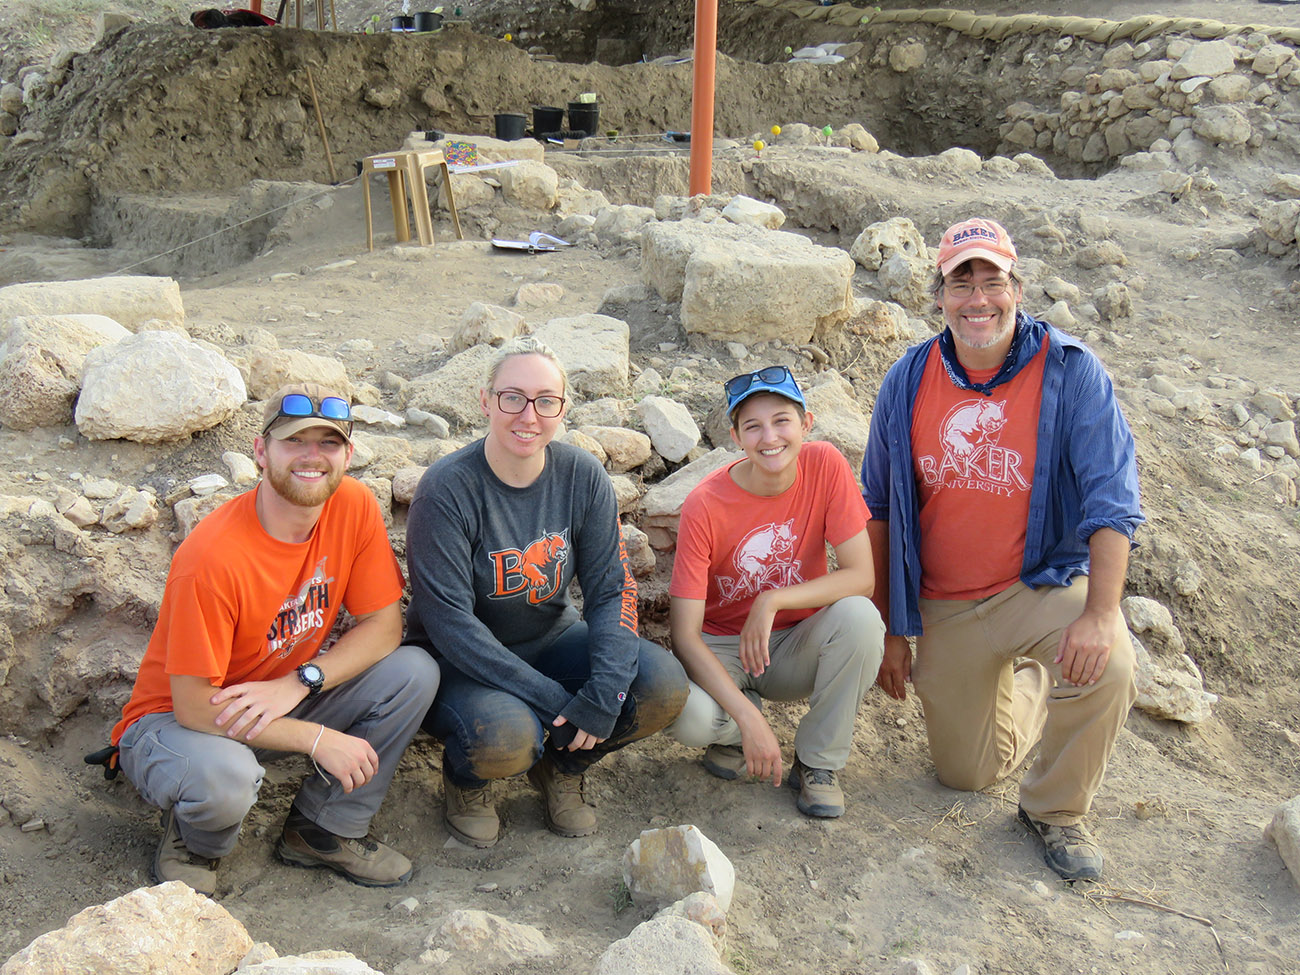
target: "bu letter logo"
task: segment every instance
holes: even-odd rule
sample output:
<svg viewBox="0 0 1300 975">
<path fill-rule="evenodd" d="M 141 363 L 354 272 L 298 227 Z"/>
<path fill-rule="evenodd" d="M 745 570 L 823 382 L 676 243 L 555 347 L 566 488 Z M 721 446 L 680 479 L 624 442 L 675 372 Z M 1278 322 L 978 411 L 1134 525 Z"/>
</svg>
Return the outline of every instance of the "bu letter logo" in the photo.
<svg viewBox="0 0 1300 975">
<path fill-rule="evenodd" d="M 495 585 L 491 598 L 506 598 L 527 591 L 529 604 L 540 604 L 550 599 L 560 588 L 563 566 L 569 556 L 567 529 L 560 533 L 546 533 L 522 550 L 508 549 L 489 552 L 494 567 Z"/>
</svg>

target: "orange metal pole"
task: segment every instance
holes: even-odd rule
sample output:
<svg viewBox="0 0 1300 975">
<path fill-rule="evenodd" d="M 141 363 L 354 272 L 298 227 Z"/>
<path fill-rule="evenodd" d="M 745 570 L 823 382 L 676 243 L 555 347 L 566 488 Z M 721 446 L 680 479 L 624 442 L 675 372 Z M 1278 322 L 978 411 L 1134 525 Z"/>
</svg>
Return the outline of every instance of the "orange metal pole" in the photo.
<svg viewBox="0 0 1300 975">
<path fill-rule="evenodd" d="M 713 140 L 717 27 L 717 0 L 696 0 L 693 101 L 692 109 L 689 195 L 709 194 L 711 189 L 712 144 Z"/>
</svg>

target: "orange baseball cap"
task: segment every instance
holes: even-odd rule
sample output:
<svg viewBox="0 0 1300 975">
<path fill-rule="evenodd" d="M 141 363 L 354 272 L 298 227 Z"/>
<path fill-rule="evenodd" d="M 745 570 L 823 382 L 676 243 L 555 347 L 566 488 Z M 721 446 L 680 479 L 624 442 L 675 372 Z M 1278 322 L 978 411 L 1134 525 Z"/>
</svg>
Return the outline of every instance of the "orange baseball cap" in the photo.
<svg viewBox="0 0 1300 975">
<path fill-rule="evenodd" d="M 977 258 L 987 260 L 1004 272 L 1009 272 L 1018 259 L 1018 254 L 1009 234 L 998 222 L 982 218 L 974 218 L 952 225 L 944 234 L 938 250 L 938 268 L 945 276 L 964 262 Z"/>
</svg>

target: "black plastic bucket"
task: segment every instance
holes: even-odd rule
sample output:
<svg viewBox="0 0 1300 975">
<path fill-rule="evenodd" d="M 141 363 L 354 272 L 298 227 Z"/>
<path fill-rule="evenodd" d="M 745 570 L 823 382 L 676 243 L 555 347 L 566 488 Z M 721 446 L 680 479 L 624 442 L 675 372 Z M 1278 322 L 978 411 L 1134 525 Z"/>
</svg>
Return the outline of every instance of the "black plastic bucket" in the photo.
<svg viewBox="0 0 1300 975">
<path fill-rule="evenodd" d="M 569 102 L 568 107 L 569 130 L 586 133 L 589 137 L 596 135 L 599 127 L 599 109 L 597 103 Z"/>
<path fill-rule="evenodd" d="M 409 15 L 396 15 L 392 17 L 392 30 L 395 32 L 408 32 L 414 30 L 414 17 Z"/>
<path fill-rule="evenodd" d="M 430 32 L 440 28 L 443 21 L 443 15 L 436 12 L 425 11 L 414 14 L 414 32 Z"/>
<path fill-rule="evenodd" d="M 505 141 L 514 141 L 524 137 L 527 124 L 527 118 L 524 114 L 510 113 L 499 113 L 494 116 L 496 138 Z"/>
<path fill-rule="evenodd" d="M 533 132 L 538 135 L 564 129 L 564 109 L 558 107 L 534 105 L 532 109 L 533 115 Z"/>
</svg>

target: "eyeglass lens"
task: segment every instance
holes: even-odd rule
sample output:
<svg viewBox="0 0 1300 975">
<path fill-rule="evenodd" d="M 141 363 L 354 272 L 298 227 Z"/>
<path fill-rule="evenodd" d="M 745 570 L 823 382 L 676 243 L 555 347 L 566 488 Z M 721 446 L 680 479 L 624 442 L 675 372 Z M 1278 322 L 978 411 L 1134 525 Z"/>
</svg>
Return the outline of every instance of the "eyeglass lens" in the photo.
<svg viewBox="0 0 1300 975">
<path fill-rule="evenodd" d="M 544 418 L 552 418 L 558 416 L 563 408 L 564 398 L 547 395 L 535 397 L 527 397 L 521 393 L 506 391 L 501 391 L 496 393 L 499 410 L 508 414 L 517 414 L 522 413 L 528 404 L 532 404 L 537 415 Z"/>
<path fill-rule="evenodd" d="M 293 393 L 287 395 L 282 399 L 280 410 L 281 415 L 297 417 L 319 416 L 323 418 L 348 421 L 351 417 L 350 406 L 346 401 L 338 397 L 324 397 L 318 407 L 307 394 Z"/>
</svg>

